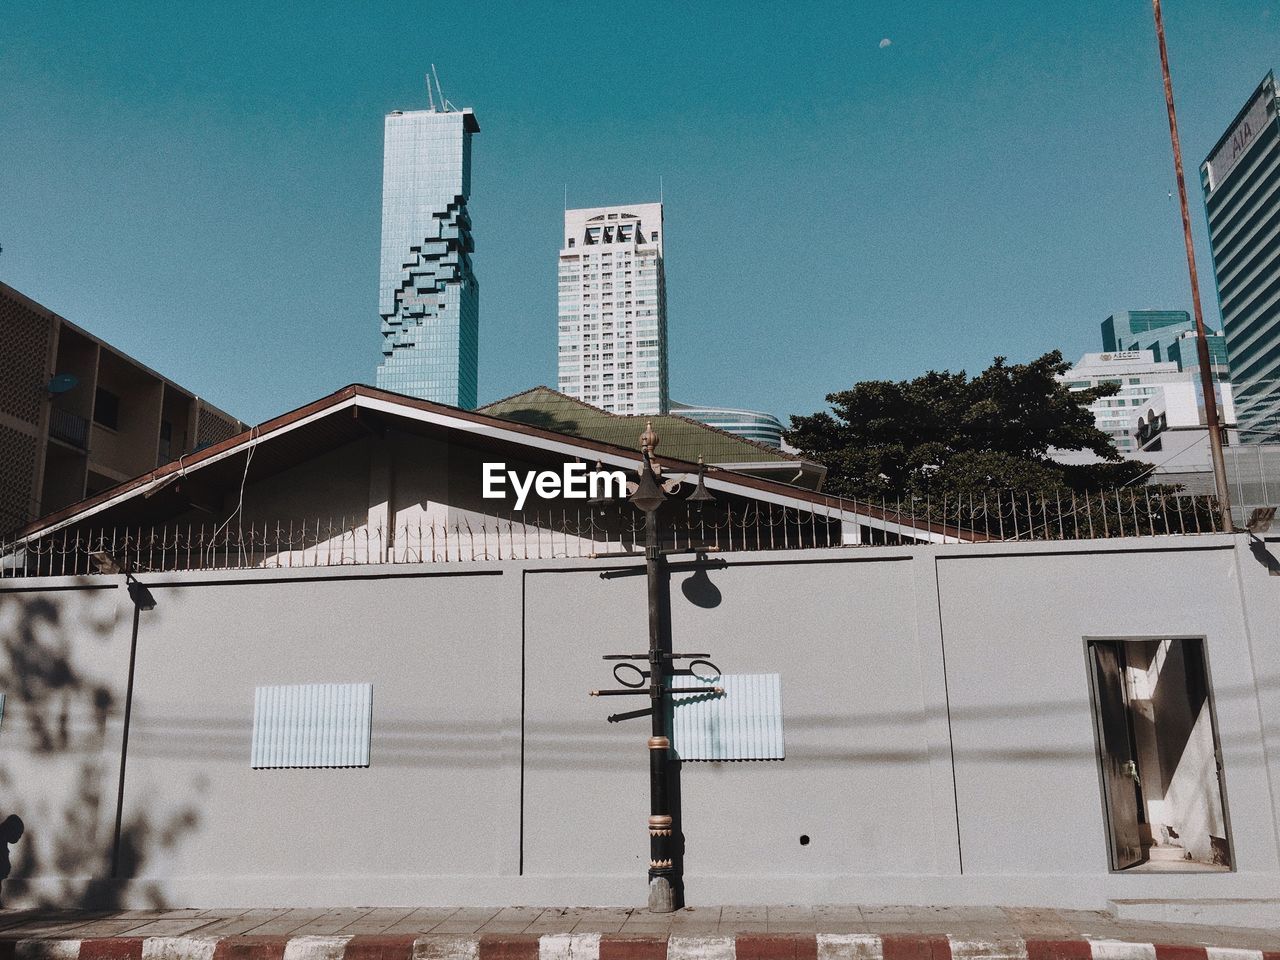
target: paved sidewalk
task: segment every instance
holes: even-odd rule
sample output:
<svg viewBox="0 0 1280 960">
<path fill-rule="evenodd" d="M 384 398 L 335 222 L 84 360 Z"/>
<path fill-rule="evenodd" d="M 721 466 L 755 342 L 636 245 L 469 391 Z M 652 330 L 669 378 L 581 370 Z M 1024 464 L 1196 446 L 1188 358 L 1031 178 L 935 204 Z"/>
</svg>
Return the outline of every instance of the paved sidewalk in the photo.
<svg viewBox="0 0 1280 960">
<path fill-rule="evenodd" d="M 386 908 L 120 911 L 111 913 L 0 911 L 0 960 L 456 960 L 1280 960 L 1280 931 L 1180 924 L 1123 922 L 1104 912 L 988 907 L 729 906 L 688 908 L 665 916 L 633 908 Z"/>
</svg>

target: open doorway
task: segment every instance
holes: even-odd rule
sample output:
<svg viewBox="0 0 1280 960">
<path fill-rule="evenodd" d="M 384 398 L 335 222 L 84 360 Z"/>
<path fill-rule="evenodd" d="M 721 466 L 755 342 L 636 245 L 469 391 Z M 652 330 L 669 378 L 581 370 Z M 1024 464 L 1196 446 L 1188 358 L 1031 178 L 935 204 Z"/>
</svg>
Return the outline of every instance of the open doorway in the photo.
<svg viewBox="0 0 1280 960">
<path fill-rule="evenodd" d="M 1232 868 L 1221 774 L 1221 763 L 1203 640 L 1194 638 L 1130 640 L 1092 639 L 1087 641 L 1104 804 L 1112 869 L 1151 872 L 1224 871 Z"/>
</svg>

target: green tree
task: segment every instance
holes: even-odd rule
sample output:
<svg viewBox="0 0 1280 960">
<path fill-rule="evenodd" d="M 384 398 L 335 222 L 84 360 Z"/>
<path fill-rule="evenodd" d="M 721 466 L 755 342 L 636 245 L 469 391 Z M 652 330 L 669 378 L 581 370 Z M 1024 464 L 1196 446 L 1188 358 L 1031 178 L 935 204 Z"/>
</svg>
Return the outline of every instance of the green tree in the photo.
<svg viewBox="0 0 1280 960">
<path fill-rule="evenodd" d="M 1058 377 L 1071 368 L 1057 350 L 1024 364 L 1009 364 L 998 356 L 989 368 L 971 379 L 965 372 L 933 371 L 909 381 L 865 381 L 826 397 L 833 410 L 792 417 L 786 440 L 808 457 L 828 466 L 825 489 L 842 496 L 862 498 L 895 498 L 947 493 L 961 494 L 996 488 L 1035 490 L 1069 487 L 1077 490 L 1124 484 L 1142 475 L 1150 465 L 1121 458 L 1109 436 L 1096 428 L 1089 404 L 1118 390 L 1114 384 L 1073 392 Z M 1102 462 L 1086 466 L 1064 466 L 1049 458 L 1050 449 L 1092 451 Z"/>
</svg>

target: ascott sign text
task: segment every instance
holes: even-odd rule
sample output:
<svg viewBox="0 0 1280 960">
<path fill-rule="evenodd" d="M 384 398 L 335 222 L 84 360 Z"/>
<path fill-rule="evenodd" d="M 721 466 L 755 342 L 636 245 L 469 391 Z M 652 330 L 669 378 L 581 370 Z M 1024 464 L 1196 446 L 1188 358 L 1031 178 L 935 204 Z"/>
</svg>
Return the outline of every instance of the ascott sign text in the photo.
<svg viewBox="0 0 1280 960">
<path fill-rule="evenodd" d="M 506 462 L 485 462 L 483 466 L 483 479 L 482 496 L 486 499 L 505 499 L 507 495 L 506 485 L 508 481 L 515 496 L 514 509 L 521 510 L 531 490 L 544 499 L 559 497 L 567 499 L 598 499 L 612 497 L 623 498 L 626 494 L 626 474 L 620 470 L 607 471 L 598 469 L 588 471 L 585 463 L 565 463 L 560 474 L 552 470 L 520 472 L 506 469 Z"/>
</svg>

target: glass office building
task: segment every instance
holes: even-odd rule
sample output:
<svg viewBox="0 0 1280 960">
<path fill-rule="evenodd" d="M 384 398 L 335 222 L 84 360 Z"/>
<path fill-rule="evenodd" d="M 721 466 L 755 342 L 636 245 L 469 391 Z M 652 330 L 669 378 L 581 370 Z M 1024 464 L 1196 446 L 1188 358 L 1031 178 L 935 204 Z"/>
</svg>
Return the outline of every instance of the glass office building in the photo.
<svg viewBox="0 0 1280 960">
<path fill-rule="evenodd" d="M 1152 350 L 1157 362 L 1165 361 L 1168 346 L 1180 333 L 1194 329 L 1194 322 L 1187 311 L 1140 310 L 1117 312 L 1106 318 L 1101 325 L 1103 345 L 1103 350 L 1109 352 L 1143 350 Z"/>
<path fill-rule="evenodd" d="M 1198 381 L 1200 367 L 1196 333 L 1192 330 L 1181 334 L 1168 345 L 1164 353 L 1165 358 L 1178 364 L 1180 370 L 1191 374 L 1193 378 Z M 1210 362 L 1210 374 L 1214 381 L 1229 382 L 1230 378 L 1226 340 L 1223 334 L 1215 332 L 1208 332 L 1206 338 Z"/>
<path fill-rule="evenodd" d="M 383 201 L 379 310 L 382 320 L 382 358 L 377 370 L 377 387 L 470 410 L 476 406 L 478 353 L 478 286 L 470 260 L 474 247 L 466 203 L 470 193 L 471 136 L 480 129 L 471 109 L 394 112 L 385 118 Z"/>
<path fill-rule="evenodd" d="M 1187 311 L 1139 310 L 1117 312 L 1106 318 L 1101 325 L 1103 350 L 1109 353 L 1148 350 L 1152 352 L 1156 362 L 1172 361 L 1178 364 L 1178 370 L 1199 374 L 1199 363 L 1194 321 Z M 1206 336 L 1210 359 L 1210 370 L 1213 380 L 1230 380 L 1225 340 L 1221 333 L 1209 330 Z"/>
<path fill-rule="evenodd" d="M 669 412 L 774 448 L 781 448 L 783 427 L 779 419 L 771 414 L 750 410 L 690 405 L 672 401 Z"/>
<path fill-rule="evenodd" d="M 1280 122 L 1277 118 L 1277 96 L 1273 74 L 1267 75 L 1201 166 L 1201 177 L 1215 274 L 1242 442 L 1262 442 L 1280 437 Z"/>
<path fill-rule="evenodd" d="M 667 363 L 667 331 L 663 247 L 663 205 L 652 203 L 565 211 L 564 246 L 559 253 L 558 380 L 560 392 L 614 413 L 666 413 L 669 405 Z"/>
</svg>

